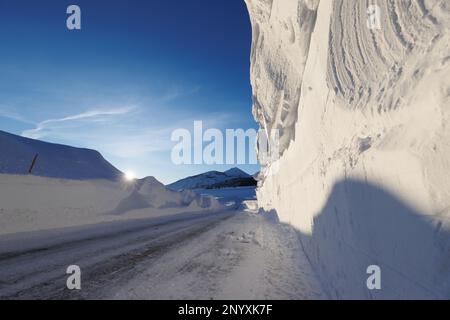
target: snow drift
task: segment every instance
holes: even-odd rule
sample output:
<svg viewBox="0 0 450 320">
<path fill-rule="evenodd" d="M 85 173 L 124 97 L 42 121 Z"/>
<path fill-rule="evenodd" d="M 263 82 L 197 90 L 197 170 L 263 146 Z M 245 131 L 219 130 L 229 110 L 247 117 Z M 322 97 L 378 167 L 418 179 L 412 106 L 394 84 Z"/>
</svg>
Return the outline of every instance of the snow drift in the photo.
<svg viewBox="0 0 450 320">
<path fill-rule="evenodd" d="M 253 32 L 251 79 L 254 95 L 253 113 L 263 129 L 280 129 L 280 154 L 278 161 L 263 163 L 258 192 L 258 203 L 265 211 L 276 212 L 282 222 L 290 223 L 298 229 L 303 246 L 329 298 L 450 298 L 450 292 L 450 223 L 450 6 L 447 1 L 429 0 L 406 1 L 400 0 L 369 1 L 246 0 L 251 19 Z M 366 284 L 368 265 L 380 265 L 382 273 L 382 290 L 368 290 Z M 372 29 L 367 26 L 368 8 L 372 3 L 379 6 L 381 29 Z"/>
<path fill-rule="evenodd" d="M 214 210 L 222 208 L 214 197 L 198 194 L 192 191 L 177 192 L 168 189 L 153 177 L 132 181 L 125 181 L 121 172 L 104 159 L 100 153 L 94 150 L 82 149 L 25 138 L 0 131 L 0 234 L 32 231 L 37 230 L 83 225 L 115 220 L 152 217 L 187 212 Z M 25 175 L 35 154 L 39 156 L 32 175 Z"/>
<path fill-rule="evenodd" d="M 210 197 L 201 196 L 191 190 L 175 191 L 168 189 L 160 182 L 153 177 L 147 177 L 136 182 L 130 195 L 119 202 L 116 208 L 111 213 L 120 214 L 131 210 L 145 208 L 158 208 L 183 207 L 189 206 L 199 208 L 215 208 L 220 207 L 214 198 Z"/>
<path fill-rule="evenodd" d="M 149 177 L 133 182 L 101 180 L 77 180 L 57 179 L 27 175 L 10 175 L 0 174 L 0 234 L 5 234 L 93 224 L 109 221 L 135 219 L 154 217 L 190 212 L 201 212 L 215 210 L 222 208 L 216 200 L 212 197 L 200 195 L 190 191 L 184 192 L 176 192 L 167 189 L 153 177 Z"/>
</svg>

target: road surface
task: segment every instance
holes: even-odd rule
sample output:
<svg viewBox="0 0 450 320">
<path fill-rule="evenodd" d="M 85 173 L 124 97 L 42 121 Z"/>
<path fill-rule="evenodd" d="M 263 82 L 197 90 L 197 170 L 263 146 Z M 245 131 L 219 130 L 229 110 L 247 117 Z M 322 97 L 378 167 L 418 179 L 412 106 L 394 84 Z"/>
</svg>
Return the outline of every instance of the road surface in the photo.
<svg viewBox="0 0 450 320">
<path fill-rule="evenodd" d="M 224 211 L 219 213 L 185 214 L 163 218 L 144 219 L 135 221 L 110 223 L 42 232 L 4 236 L 0 237 L 0 299 L 230 299 L 298 299 L 321 298 L 319 286 L 309 265 L 301 250 L 295 231 L 259 214 L 243 211 Z M 81 290 L 69 290 L 66 285 L 67 276 L 66 270 L 69 265 L 78 265 L 81 269 Z"/>
</svg>

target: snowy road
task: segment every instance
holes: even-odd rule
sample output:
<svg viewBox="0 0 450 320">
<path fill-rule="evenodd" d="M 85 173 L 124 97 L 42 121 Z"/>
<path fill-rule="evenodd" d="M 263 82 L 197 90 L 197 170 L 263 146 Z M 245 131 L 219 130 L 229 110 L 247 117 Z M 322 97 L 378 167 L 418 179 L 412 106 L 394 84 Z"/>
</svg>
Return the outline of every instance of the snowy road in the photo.
<svg viewBox="0 0 450 320">
<path fill-rule="evenodd" d="M 30 298 L 47 299 L 249 299 L 297 299 L 320 298 L 320 289 L 302 252 L 295 231 L 289 227 L 281 225 L 266 217 L 249 212 L 224 211 L 220 213 L 200 214 L 187 214 L 161 219 L 151 219 L 74 228 L 46 233 L 36 233 L 0 237 L 0 299 L 26 299 Z M 81 290 L 66 290 L 66 267 L 74 264 L 81 267 Z"/>
</svg>

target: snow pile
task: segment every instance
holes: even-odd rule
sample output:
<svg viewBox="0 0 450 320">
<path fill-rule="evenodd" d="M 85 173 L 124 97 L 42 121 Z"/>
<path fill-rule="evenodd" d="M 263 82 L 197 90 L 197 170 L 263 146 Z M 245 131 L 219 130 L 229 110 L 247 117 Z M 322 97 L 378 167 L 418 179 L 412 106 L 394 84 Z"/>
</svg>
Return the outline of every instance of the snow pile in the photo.
<svg viewBox="0 0 450 320">
<path fill-rule="evenodd" d="M 162 184 L 152 177 L 147 178 L 133 182 L 100 180 L 67 180 L 33 176 L 0 174 L 0 234 L 14 233 L 92 224 L 108 221 L 135 219 L 169 215 L 188 212 L 199 212 L 217 210 L 222 208 L 214 198 L 206 196 L 201 196 L 191 191 L 177 192 L 166 189 Z"/>
<path fill-rule="evenodd" d="M 447 1 L 377 1 L 381 29 L 368 28 L 368 1 L 246 0 L 253 26 L 252 63 L 251 78 L 254 94 L 254 115 L 264 129 L 281 128 L 281 156 L 276 162 L 268 164 L 261 174 L 258 195 L 259 205 L 267 211 L 276 211 L 281 221 L 290 223 L 299 230 L 303 246 L 321 281 L 327 295 L 331 298 L 450 298 L 450 273 L 448 266 L 450 243 L 450 56 L 450 6 Z M 369 265 L 379 265 L 382 273 L 382 290 L 368 290 L 366 269 Z"/>
<path fill-rule="evenodd" d="M 214 189 L 197 189 L 194 191 L 202 195 L 206 195 L 214 197 L 218 202 L 228 208 L 242 209 L 242 210 L 247 208 L 244 203 L 248 200 L 256 202 L 256 186 L 247 186 L 245 187 L 237 187 Z"/>
<path fill-rule="evenodd" d="M 38 154 L 37 160 L 33 170 L 34 175 L 68 179 L 103 179 L 114 180 L 121 176 L 121 172 L 104 159 L 100 153 L 94 150 L 84 149 L 40 141 L 26 138 L 0 131 L 0 173 L 13 174 L 27 174 L 34 157 Z"/>
<path fill-rule="evenodd" d="M 168 189 L 160 182 L 153 177 L 147 177 L 136 182 L 130 195 L 122 200 L 112 212 L 117 214 L 121 214 L 132 210 L 144 208 L 157 208 L 182 207 L 189 206 L 199 208 L 219 208 L 219 204 L 213 197 L 201 196 L 190 190 L 186 190 L 179 192 Z"/>
<path fill-rule="evenodd" d="M 255 212 L 259 211 L 258 210 L 258 204 L 256 200 L 246 200 L 242 202 L 242 206 L 241 206 L 244 211 Z"/>
</svg>

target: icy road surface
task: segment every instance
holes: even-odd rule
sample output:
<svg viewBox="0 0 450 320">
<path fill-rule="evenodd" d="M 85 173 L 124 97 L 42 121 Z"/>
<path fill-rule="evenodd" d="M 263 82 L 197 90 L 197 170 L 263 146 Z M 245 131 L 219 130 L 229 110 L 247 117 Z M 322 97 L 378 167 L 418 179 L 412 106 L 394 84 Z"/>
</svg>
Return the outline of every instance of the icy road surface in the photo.
<svg viewBox="0 0 450 320">
<path fill-rule="evenodd" d="M 295 231 L 290 227 L 278 223 L 268 216 L 246 211 L 225 211 L 220 213 L 200 214 L 187 214 L 155 219 L 147 219 L 58 230 L 52 232 L 19 234 L 0 237 L 0 299 L 6 299 L 273 299 L 320 299 L 320 289 L 308 262 L 303 253 Z M 81 290 L 67 290 L 66 285 L 66 268 L 70 265 L 81 266 Z"/>
</svg>

